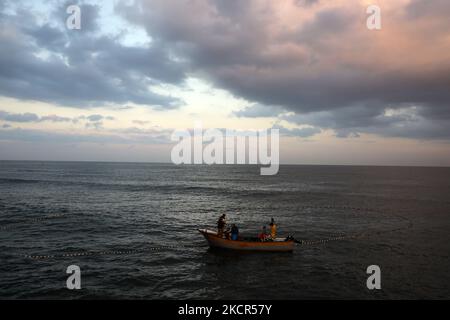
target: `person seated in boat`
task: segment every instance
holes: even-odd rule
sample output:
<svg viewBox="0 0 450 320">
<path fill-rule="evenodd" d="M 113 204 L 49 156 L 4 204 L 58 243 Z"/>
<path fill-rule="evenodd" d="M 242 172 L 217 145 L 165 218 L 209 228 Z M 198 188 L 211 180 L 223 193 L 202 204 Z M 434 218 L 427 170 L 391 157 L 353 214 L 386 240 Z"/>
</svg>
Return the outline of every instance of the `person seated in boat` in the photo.
<svg viewBox="0 0 450 320">
<path fill-rule="evenodd" d="M 224 238 L 228 240 L 231 240 L 231 231 L 229 227 L 225 229 L 224 234 Z"/>
<path fill-rule="evenodd" d="M 226 223 L 226 214 L 222 214 L 218 221 L 217 225 L 218 229 L 218 236 L 221 237 L 223 236 L 224 230 Z"/>
<path fill-rule="evenodd" d="M 238 240 L 239 230 L 238 228 L 234 223 L 231 228 L 231 240 Z"/>
<path fill-rule="evenodd" d="M 268 237 L 266 226 L 264 226 L 262 227 L 262 231 L 258 236 L 259 240 L 261 241 L 265 241 L 269 238 Z"/>
<path fill-rule="evenodd" d="M 276 226 L 275 222 L 273 218 L 271 218 L 271 223 L 269 224 L 270 226 L 270 235 L 272 239 L 275 239 L 276 238 L 277 228 L 277 224 Z"/>
</svg>

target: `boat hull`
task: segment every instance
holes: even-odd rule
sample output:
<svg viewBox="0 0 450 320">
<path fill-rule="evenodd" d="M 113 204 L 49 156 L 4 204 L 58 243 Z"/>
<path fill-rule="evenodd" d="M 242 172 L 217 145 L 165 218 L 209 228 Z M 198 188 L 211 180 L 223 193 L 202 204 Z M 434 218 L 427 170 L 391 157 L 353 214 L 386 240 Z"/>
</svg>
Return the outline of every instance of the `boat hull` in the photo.
<svg viewBox="0 0 450 320">
<path fill-rule="evenodd" d="M 209 230 L 203 229 L 199 229 L 199 231 L 205 238 L 209 242 L 210 247 L 234 250 L 247 251 L 254 251 L 277 252 L 289 252 L 293 251 L 295 244 L 293 240 L 286 241 L 283 239 L 276 239 L 273 241 L 255 241 L 235 240 L 231 240 L 223 238 L 218 236 L 216 232 Z"/>
</svg>

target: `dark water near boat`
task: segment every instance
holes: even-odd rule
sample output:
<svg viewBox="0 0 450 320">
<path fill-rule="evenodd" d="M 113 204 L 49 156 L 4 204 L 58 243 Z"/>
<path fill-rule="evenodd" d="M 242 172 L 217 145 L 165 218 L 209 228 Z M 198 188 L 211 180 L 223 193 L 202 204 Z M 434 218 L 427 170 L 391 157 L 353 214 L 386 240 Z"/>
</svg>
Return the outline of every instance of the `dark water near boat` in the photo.
<svg viewBox="0 0 450 320">
<path fill-rule="evenodd" d="M 318 166 L 282 166 L 277 176 L 260 176 L 257 166 L 176 166 L 167 164 L 28 162 L 0 162 L 0 298 L 42 299 L 96 298 L 195 299 L 199 298 L 254 299 L 353 298 L 363 299 L 402 298 L 450 298 L 450 168 Z M 254 235 L 260 227 L 273 217 L 279 222 L 279 233 L 308 241 L 365 232 L 367 237 L 297 247 L 293 253 L 243 253 L 210 251 L 196 228 L 213 227 L 222 212 L 228 212 L 228 221 L 237 222 L 243 234 Z M 73 257 L 60 257 L 73 252 L 127 250 L 179 245 L 186 246 L 125 254 L 109 254 Z M 66 290 L 66 267 L 72 264 L 81 266 L 82 290 Z M 369 291 L 366 286 L 366 267 L 374 264 L 380 266 L 382 290 Z M 23 255 L 56 255 L 56 258 L 33 260 Z"/>
</svg>

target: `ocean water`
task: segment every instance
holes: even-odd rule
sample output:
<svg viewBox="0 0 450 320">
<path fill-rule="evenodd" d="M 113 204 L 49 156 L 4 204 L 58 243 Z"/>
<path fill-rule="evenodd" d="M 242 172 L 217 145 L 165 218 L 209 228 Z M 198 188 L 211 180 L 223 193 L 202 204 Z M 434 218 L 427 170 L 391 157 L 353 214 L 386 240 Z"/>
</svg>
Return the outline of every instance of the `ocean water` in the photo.
<svg viewBox="0 0 450 320">
<path fill-rule="evenodd" d="M 260 176 L 258 166 L 224 166 L 80 162 L 29 162 L 1 161 L 0 169 L 0 298 L 8 299 L 331 299 L 450 299 L 450 168 L 329 166 L 281 166 L 277 176 Z M 245 253 L 210 250 L 197 228 L 215 228 L 217 217 L 226 212 L 229 223 L 238 223 L 242 234 L 253 235 L 273 217 L 279 223 L 279 234 L 316 242 L 308 245 L 297 245 L 293 253 Z M 81 290 L 67 290 L 66 284 L 68 265 L 78 265 L 81 270 Z M 366 286 L 368 265 L 378 265 L 381 270 L 381 290 L 369 290 Z M 342 235 L 347 236 L 342 240 L 321 242 Z"/>
</svg>

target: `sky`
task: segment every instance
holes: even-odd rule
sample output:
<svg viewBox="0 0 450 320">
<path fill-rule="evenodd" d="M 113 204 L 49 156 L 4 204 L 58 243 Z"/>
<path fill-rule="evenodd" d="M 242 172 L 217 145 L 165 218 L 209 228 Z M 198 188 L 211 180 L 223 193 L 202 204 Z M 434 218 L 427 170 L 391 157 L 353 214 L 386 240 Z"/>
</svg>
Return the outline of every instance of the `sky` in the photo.
<svg viewBox="0 0 450 320">
<path fill-rule="evenodd" d="M 7 0 L 0 3 L 0 160 L 50 160 L 170 162 L 170 153 L 174 143 L 170 138 L 173 130 L 193 127 L 199 120 L 205 128 L 252 130 L 272 128 L 280 129 L 280 162 L 289 164 L 450 166 L 450 0 L 293 0 L 279 1 L 257 0 L 147 0 L 107 1 Z M 381 9 L 381 30 L 367 29 L 367 8 L 372 4 Z M 68 29 L 66 22 L 70 15 L 66 10 L 71 5 L 78 5 L 81 12 L 80 29 Z"/>
</svg>

